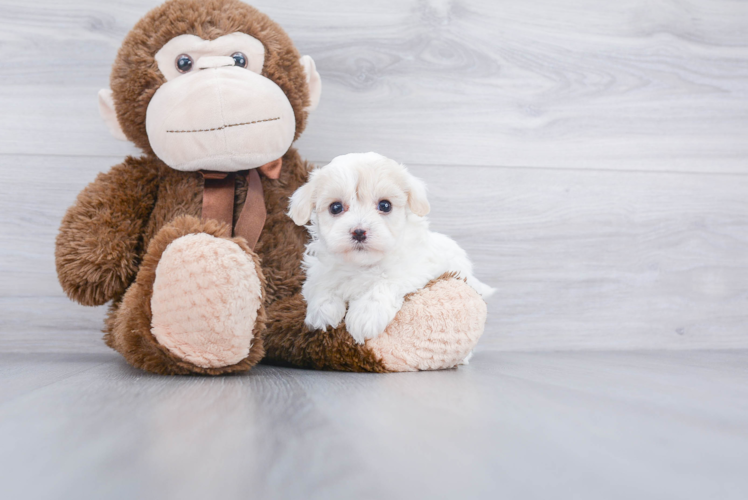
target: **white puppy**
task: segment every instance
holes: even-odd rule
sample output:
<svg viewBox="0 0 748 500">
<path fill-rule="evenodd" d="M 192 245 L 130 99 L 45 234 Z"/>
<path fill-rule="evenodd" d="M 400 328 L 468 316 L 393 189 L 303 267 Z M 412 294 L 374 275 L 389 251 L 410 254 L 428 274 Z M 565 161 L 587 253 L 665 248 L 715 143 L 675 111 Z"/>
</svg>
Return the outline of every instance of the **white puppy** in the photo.
<svg viewBox="0 0 748 500">
<path fill-rule="evenodd" d="M 455 272 L 486 299 L 495 291 L 472 276 L 472 266 L 465 252 L 450 237 L 429 231 L 428 222 L 424 217 L 430 210 L 425 185 L 407 171 L 405 167 L 376 153 L 340 155 L 327 165 L 312 172 L 308 183 L 297 190 L 291 198 L 289 214 L 296 224 L 305 225 L 311 221 L 310 232 L 313 237 L 303 258 L 307 276 L 301 292 L 307 303 L 306 325 L 316 329 L 337 326 L 344 318 L 347 329 L 357 343 L 361 343 L 382 333 L 400 309 L 406 295 L 421 288 L 431 280 L 447 272 Z"/>
</svg>

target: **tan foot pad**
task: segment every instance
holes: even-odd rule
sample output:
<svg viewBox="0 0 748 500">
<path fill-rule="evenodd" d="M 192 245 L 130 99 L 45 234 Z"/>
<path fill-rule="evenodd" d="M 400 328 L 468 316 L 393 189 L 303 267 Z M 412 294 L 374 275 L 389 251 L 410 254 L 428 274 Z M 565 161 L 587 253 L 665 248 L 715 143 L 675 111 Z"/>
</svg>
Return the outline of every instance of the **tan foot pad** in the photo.
<svg viewBox="0 0 748 500">
<path fill-rule="evenodd" d="M 158 342 L 175 355 L 200 367 L 213 368 L 233 365 L 247 357 L 253 337 L 253 330 L 262 298 L 260 282 L 251 259 L 236 243 L 206 234 L 191 234 L 175 240 L 166 248 L 157 267 L 151 303 L 152 311 L 152 332 Z"/>
<path fill-rule="evenodd" d="M 387 369 L 400 372 L 405 371 L 434 370 L 456 367 L 469 355 L 483 333 L 487 312 L 486 304 L 479 294 L 461 280 L 457 279 L 439 280 L 431 286 L 420 290 L 408 298 L 394 320 L 381 335 L 366 342 L 367 346 L 378 355 Z"/>
</svg>

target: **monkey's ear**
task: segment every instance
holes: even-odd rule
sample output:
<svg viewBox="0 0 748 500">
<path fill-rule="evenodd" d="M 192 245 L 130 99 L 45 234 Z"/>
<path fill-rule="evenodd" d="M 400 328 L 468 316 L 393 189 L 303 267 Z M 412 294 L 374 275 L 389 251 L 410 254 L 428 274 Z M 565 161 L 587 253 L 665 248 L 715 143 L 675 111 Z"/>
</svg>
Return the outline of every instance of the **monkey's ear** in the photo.
<svg viewBox="0 0 748 500">
<path fill-rule="evenodd" d="M 430 212 L 430 205 L 427 196 L 427 190 L 425 185 L 422 181 L 411 174 L 407 173 L 409 187 L 408 188 L 408 205 L 410 209 L 415 215 L 423 217 Z"/>
<path fill-rule="evenodd" d="M 300 58 L 300 62 L 305 72 L 307 85 L 309 92 L 310 105 L 306 109 L 306 111 L 312 111 L 317 108 L 320 99 L 322 87 L 321 78 L 316 69 L 316 64 L 310 56 L 306 55 Z"/>
<path fill-rule="evenodd" d="M 295 224 L 302 226 L 306 224 L 310 221 L 314 204 L 313 193 L 314 195 L 314 189 L 311 181 L 309 182 L 295 191 L 293 195 L 291 196 L 288 214 L 293 220 Z"/>
<path fill-rule="evenodd" d="M 126 141 L 128 140 L 123 131 L 117 119 L 113 98 L 113 92 L 109 89 L 101 89 L 98 94 L 99 111 L 102 118 L 109 129 L 112 136 L 119 140 Z"/>
</svg>

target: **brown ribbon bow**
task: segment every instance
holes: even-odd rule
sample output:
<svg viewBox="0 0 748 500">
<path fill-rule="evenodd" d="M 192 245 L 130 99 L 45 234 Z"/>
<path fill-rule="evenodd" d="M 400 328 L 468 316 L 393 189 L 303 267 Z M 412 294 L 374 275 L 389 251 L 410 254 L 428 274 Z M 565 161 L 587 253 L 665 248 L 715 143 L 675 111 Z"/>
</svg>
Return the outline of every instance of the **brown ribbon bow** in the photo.
<svg viewBox="0 0 748 500">
<path fill-rule="evenodd" d="M 252 250 L 256 246 L 263 228 L 267 216 L 262 185 L 258 170 L 268 177 L 274 179 L 279 177 L 282 161 L 280 159 L 261 167 L 244 172 L 231 172 L 201 171 L 204 181 L 202 216 L 202 220 L 213 219 L 225 223 L 234 230 L 228 236 L 239 236 L 244 238 Z M 233 225 L 236 179 L 238 175 L 246 175 L 248 187 L 245 203 L 235 226 Z"/>
</svg>

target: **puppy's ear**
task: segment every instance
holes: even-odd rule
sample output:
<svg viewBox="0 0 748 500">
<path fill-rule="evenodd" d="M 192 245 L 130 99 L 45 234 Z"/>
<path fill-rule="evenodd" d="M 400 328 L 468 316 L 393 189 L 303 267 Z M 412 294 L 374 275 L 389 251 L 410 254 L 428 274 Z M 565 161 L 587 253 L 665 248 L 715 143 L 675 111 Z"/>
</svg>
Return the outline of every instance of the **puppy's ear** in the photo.
<svg viewBox="0 0 748 500">
<path fill-rule="evenodd" d="M 314 192 L 314 188 L 310 177 L 310 182 L 297 189 L 291 197 L 288 214 L 298 226 L 302 226 L 306 224 L 310 221 L 312 213 L 314 201 L 313 196 Z"/>
<path fill-rule="evenodd" d="M 406 174 L 408 185 L 408 206 L 413 213 L 418 216 L 426 216 L 430 211 L 430 205 L 427 196 L 427 188 L 423 182 L 409 173 Z"/>
</svg>

